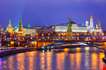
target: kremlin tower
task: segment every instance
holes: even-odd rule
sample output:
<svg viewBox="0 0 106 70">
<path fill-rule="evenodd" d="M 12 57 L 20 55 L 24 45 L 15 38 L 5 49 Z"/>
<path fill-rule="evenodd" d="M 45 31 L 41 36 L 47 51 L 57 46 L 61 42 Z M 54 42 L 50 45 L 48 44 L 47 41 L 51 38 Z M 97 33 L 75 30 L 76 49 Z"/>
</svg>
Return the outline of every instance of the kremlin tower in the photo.
<svg viewBox="0 0 106 70">
<path fill-rule="evenodd" d="M 20 19 L 18 27 L 18 31 L 21 31 L 19 32 L 23 31 L 22 19 L 21 21 Z"/>
<path fill-rule="evenodd" d="M 19 22 L 18 28 L 18 32 L 17 32 L 19 36 L 23 36 L 24 34 L 24 29 L 22 23 L 22 19 L 20 19 Z"/>
<path fill-rule="evenodd" d="M 12 25 L 11 20 L 9 20 L 9 23 L 6 29 L 6 32 L 8 32 L 12 34 L 14 33 L 14 29 Z"/>
</svg>

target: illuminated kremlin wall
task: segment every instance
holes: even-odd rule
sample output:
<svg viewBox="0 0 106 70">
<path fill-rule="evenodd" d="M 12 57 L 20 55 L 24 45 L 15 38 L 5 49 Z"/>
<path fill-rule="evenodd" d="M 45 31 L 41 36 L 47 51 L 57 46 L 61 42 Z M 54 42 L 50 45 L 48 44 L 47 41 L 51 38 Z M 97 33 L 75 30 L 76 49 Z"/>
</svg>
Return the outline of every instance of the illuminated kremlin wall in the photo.
<svg viewBox="0 0 106 70">
<path fill-rule="evenodd" d="M 48 28 L 46 27 L 42 27 L 44 28 L 40 27 L 40 30 L 35 27 L 36 28 L 31 28 L 30 26 L 26 27 L 23 27 L 22 22 L 22 20 L 20 20 L 17 28 L 14 28 L 12 25 L 12 23 L 9 19 L 9 23 L 6 29 L 7 32 L 12 33 L 16 32 L 17 33 L 25 34 L 26 35 L 27 34 L 34 35 L 38 33 L 42 33 L 40 32 L 45 33 L 48 33 L 46 32 L 51 33 L 53 31 L 57 33 L 65 33 L 69 30 L 67 29 L 71 29 L 69 31 L 73 32 L 74 33 L 88 33 L 86 32 L 93 33 L 103 33 L 103 31 L 100 23 L 97 23 L 94 25 L 93 17 L 91 15 L 90 19 L 85 22 L 85 25 L 81 26 L 83 25 L 78 25 L 78 24 L 71 20 L 72 21 L 69 21 L 67 25 L 56 25 Z M 70 26 L 68 26 L 69 23 Z M 43 32 L 42 31 L 43 29 Z"/>
</svg>

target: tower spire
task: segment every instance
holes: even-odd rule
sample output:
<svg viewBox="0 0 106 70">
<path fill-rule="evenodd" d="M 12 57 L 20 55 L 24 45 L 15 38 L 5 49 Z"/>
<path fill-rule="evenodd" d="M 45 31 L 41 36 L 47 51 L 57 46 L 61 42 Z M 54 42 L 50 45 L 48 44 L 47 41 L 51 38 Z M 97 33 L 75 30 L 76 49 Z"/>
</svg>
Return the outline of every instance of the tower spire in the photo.
<svg viewBox="0 0 106 70">
<path fill-rule="evenodd" d="M 23 36 L 24 34 L 24 29 L 22 23 L 22 19 L 19 20 L 18 30 L 18 34 L 19 36 Z"/>
<path fill-rule="evenodd" d="M 27 26 L 29 30 L 30 27 L 30 23 L 29 22 Z"/>
<path fill-rule="evenodd" d="M 69 21 L 67 27 L 67 36 L 70 41 L 72 38 L 72 24 L 74 23 L 69 17 Z"/>
<path fill-rule="evenodd" d="M 10 19 L 9 18 L 9 22 L 8 26 L 11 27 L 12 27 L 12 23 Z"/>
<path fill-rule="evenodd" d="M 90 31 L 93 32 L 94 31 L 94 27 L 93 16 L 90 16 Z"/>
<path fill-rule="evenodd" d="M 12 33 L 13 33 L 14 29 L 12 25 L 12 23 L 10 19 L 9 18 L 9 23 L 6 29 L 7 32 Z"/>
<path fill-rule="evenodd" d="M 22 31 L 23 30 L 22 19 L 22 17 L 19 21 L 19 25 L 18 28 L 19 26 L 19 31 Z"/>
<path fill-rule="evenodd" d="M 90 16 L 90 26 L 92 29 L 94 25 L 93 24 L 93 16 Z"/>
</svg>

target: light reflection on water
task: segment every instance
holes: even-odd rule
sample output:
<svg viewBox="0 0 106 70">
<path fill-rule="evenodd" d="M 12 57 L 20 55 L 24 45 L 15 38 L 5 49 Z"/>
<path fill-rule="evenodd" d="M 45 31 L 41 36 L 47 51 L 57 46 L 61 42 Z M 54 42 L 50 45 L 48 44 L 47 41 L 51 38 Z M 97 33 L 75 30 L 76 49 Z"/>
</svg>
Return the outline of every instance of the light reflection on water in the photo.
<svg viewBox="0 0 106 70">
<path fill-rule="evenodd" d="M 38 51 L 31 52 L 21 53 L 16 55 L 8 56 L 10 57 L 0 58 L 0 70 L 103 70 L 103 69 L 106 65 L 105 66 L 103 62 L 102 61 L 103 56 L 104 58 L 104 54 L 101 52 L 95 52 L 97 51 L 93 52 L 86 51 L 84 52 L 78 52 L 80 51 L 77 49 L 75 49 L 79 51 L 77 51 L 73 53 L 63 52 L 53 53 L 55 52 L 43 52 L 45 53 Z"/>
</svg>

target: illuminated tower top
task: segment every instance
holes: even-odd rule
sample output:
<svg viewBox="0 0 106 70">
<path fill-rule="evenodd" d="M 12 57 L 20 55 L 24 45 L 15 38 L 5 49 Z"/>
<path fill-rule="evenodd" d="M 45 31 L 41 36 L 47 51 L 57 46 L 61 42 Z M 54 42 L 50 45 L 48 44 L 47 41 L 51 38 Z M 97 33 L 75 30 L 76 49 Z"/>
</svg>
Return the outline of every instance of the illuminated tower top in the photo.
<svg viewBox="0 0 106 70">
<path fill-rule="evenodd" d="M 12 33 L 13 33 L 14 29 L 12 25 L 11 20 L 9 20 L 9 23 L 6 29 L 7 32 Z"/>
<path fill-rule="evenodd" d="M 94 28 L 93 17 L 94 16 L 90 16 L 90 27 L 93 28 Z"/>
<path fill-rule="evenodd" d="M 72 32 L 72 25 L 77 23 L 75 23 L 75 22 L 70 19 L 69 20 L 67 28 L 67 32 Z"/>
<path fill-rule="evenodd" d="M 19 22 L 18 29 L 18 33 L 17 31 L 18 35 L 19 36 L 23 36 L 25 32 L 24 33 L 24 29 L 22 23 L 22 19 L 20 19 Z"/>
<path fill-rule="evenodd" d="M 89 21 L 86 20 L 85 25 L 87 28 L 89 25 Z"/>
<path fill-rule="evenodd" d="M 89 22 L 88 20 L 85 21 L 85 26 L 86 26 L 88 33 L 90 31 L 90 27 Z"/>
<path fill-rule="evenodd" d="M 72 38 L 72 30 L 73 24 L 77 24 L 75 22 L 70 19 L 69 20 L 67 27 L 67 36 L 70 41 Z"/>
<path fill-rule="evenodd" d="M 90 22 L 89 29 L 90 27 L 90 32 L 93 32 L 94 30 L 94 25 L 93 18 L 94 17 L 90 16 Z"/>
<path fill-rule="evenodd" d="M 12 23 L 10 19 L 9 22 L 8 27 L 12 27 Z"/>
<path fill-rule="evenodd" d="M 28 28 L 29 30 L 30 28 L 30 24 L 29 22 L 27 26 Z"/>
<path fill-rule="evenodd" d="M 19 20 L 19 24 L 18 29 L 19 27 L 18 31 L 22 31 L 23 30 L 22 19 Z"/>
</svg>

